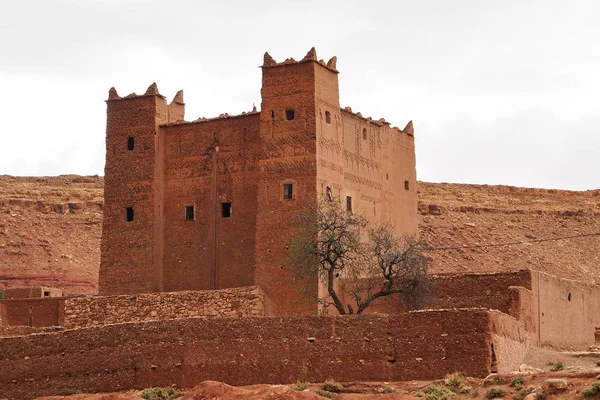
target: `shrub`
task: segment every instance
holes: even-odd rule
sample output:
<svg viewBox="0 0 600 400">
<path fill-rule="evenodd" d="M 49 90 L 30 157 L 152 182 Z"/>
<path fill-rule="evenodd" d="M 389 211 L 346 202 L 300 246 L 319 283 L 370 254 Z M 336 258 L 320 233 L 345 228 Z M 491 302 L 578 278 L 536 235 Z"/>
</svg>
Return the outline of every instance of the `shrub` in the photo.
<svg viewBox="0 0 600 400">
<path fill-rule="evenodd" d="M 450 388 L 458 390 L 463 384 L 465 377 L 464 373 L 458 372 L 454 372 L 454 373 L 447 375 L 444 379 L 444 384 Z"/>
<path fill-rule="evenodd" d="M 510 382 L 509 386 L 517 389 L 517 390 L 521 388 L 524 382 L 524 377 L 522 376 L 517 376 Z"/>
<path fill-rule="evenodd" d="M 309 383 L 307 382 L 303 382 L 297 381 L 292 387 L 293 390 L 299 391 L 303 391 L 307 389 L 309 385 Z"/>
<path fill-rule="evenodd" d="M 459 393 L 464 394 L 470 394 L 472 392 L 473 388 L 469 386 L 464 385 L 460 387 L 459 392 Z"/>
<path fill-rule="evenodd" d="M 4 291 L 0 291 L 0 299 L 1 301 L 4 297 Z"/>
<path fill-rule="evenodd" d="M 390 386 L 386 386 L 382 391 L 383 394 L 388 394 L 395 393 L 396 391 L 396 389 L 394 387 Z"/>
<path fill-rule="evenodd" d="M 506 394 L 505 390 L 499 387 L 491 387 L 487 392 L 485 396 L 489 399 L 500 398 L 502 398 L 506 396 Z"/>
<path fill-rule="evenodd" d="M 529 386 L 522 388 L 524 387 L 519 388 L 514 396 L 514 399 L 517 400 L 522 400 L 529 394 L 533 392 L 534 388 L 535 387 Z"/>
<path fill-rule="evenodd" d="M 328 379 L 330 380 L 326 380 L 322 387 L 323 390 L 334 393 L 339 393 L 343 391 L 344 389 L 343 385 L 335 381 L 336 380 Z"/>
<path fill-rule="evenodd" d="M 314 394 L 315 393 L 323 397 L 329 398 L 333 398 L 335 395 L 332 393 L 324 390 L 316 389 L 318 390 L 314 390 Z"/>
<path fill-rule="evenodd" d="M 168 400 L 175 399 L 181 397 L 181 394 L 177 392 L 171 388 L 147 388 L 149 389 L 144 389 L 140 395 L 143 399 L 148 400 Z"/>
<path fill-rule="evenodd" d="M 83 393 L 79 390 L 74 388 L 64 388 L 59 391 L 59 395 L 62 396 L 69 396 L 79 394 Z"/>
<path fill-rule="evenodd" d="M 564 369 L 564 364 L 563 366 L 562 362 L 556 362 L 558 363 L 553 363 L 551 369 L 550 367 L 550 371 L 559 371 Z"/>
<path fill-rule="evenodd" d="M 433 385 L 424 389 L 423 391 L 416 393 L 416 397 L 423 397 L 427 400 L 448 400 L 452 399 L 455 395 L 455 393 L 447 388 L 441 386 Z"/>
<path fill-rule="evenodd" d="M 592 398 L 597 397 L 600 393 L 600 381 L 595 381 L 590 388 L 585 388 L 581 393 L 584 398 Z"/>
</svg>

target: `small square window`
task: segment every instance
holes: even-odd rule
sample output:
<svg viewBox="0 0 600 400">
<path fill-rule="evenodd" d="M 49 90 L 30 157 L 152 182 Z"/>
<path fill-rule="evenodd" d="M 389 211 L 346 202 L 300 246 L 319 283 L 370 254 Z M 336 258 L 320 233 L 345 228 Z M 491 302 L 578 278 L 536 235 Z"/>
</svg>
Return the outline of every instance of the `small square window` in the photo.
<svg viewBox="0 0 600 400">
<path fill-rule="evenodd" d="M 134 149 L 135 142 L 133 137 L 128 137 L 127 143 L 127 147 L 128 151 L 133 151 Z"/>
<path fill-rule="evenodd" d="M 289 183 L 290 184 L 283 184 L 283 199 L 286 200 L 293 200 L 294 196 L 293 189 L 293 184 Z"/>
<path fill-rule="evenodd" d="M 326 122 L 327 124 L 331 124 L 331 115 L 329 111 L 326 111 L 325 116 Z"/>
<path fill-rule="evenodd" d="M 350 213 L 352 213 L 352 200 L 351 196 L 346 196 L 346 211 Z"/>
<path fill-rule="evenodd" d="M 194 206 L 192 205 L 190 206 L 186 206 L 185 209 L 185 220 L 194 220 Z"/>
<path fill-rule="evenodd" d="M 409 181 L 407 180 L 404 181 L 404 186 L 405 190 L 409 190 Z"/>
<path fill-rule="evenodd" d="M 131 222 L 134 221 L 134 211 L 133 207 L 126 207 L 126 220 L 127 222 Z"/>
<path fill-rule="evenodd" d="M 285 109 L 286 119 L 289 120 L 294 120 L 295 116 L 295 114 L 294 110 L 290 109 L 286 110 Z"/>
<path fill-rule="evenodd" d="M 50 292 L 48 291 L 44 291 L 43 295 L 45 296 L 43 297 L 50 297 Z"/>
<path fill-rule="evenodd" d="M 221 203 L 221 212 L 222 218 L 229 218 L 231 215 L 232 202 L 227 202 L 225 203 Z"/>
</svg>

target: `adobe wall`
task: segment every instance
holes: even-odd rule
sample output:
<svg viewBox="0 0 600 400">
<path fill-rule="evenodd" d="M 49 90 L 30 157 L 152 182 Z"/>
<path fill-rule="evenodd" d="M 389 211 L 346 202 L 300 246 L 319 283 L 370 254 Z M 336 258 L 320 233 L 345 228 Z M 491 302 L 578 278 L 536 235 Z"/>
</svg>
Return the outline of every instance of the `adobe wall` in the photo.
<svg viewBox="0 0 600 400">
<path fill-rule="evenodd" d="M 450 372 L 463 371 L 469 376 L 484 377 L 490 372 L 492 335 L 489 312 L 482 310 L 448 310 L 418 312 L 399 315 L 372 315 L 333 317 L 286 317 L 190 319 L 121 324 L 10 338 L 0 338 L 0 369 L 3 373 L 0 379 L 0 397 L 30 399 L 37 396 L 57 394 L 62 388 L 74 388 L 87 392 L 108 392 L 126 389 L 176 385 L 185 388 L 209 379 L 236 385 L 246 385 L 258 383 L 292 383 L 298 381 L 321 382 L 330 378 L 340 381 L 390 381 L 440 378 Z M 493 332 L 500 337 L 503 332 Z"/>
<path fill-rule="evenodd" d="M 520 270 L 518 271 L 483 274 L 442 274 L 430 276 L 430 291 L 426 296 L 420 308 L 433 309 L 464 308 L 479 308 L 494 309 L 512 315 L 512 309 L 514 300 L 509 288 L 517 286 L 531 289 L 531 274 L 529 270 Z M 365 312 L 379 312 L 396 313 L 406 311 L 406 305 L 401 294 L 377 299 Z M 352 303 L 350 298 L 346 296 L 344 304 Z"/>
<path fill-rule="evenodd" d="M 600 285 L 568 280 L 556 277 L 537 271 L 532 271 L 533 282 L 532 286 L 533 312 L 533 319 L 537 333 L 537 343 L 541 346 L 575 349 L 586 349 L 595 343 L 595 327 L 600 326 Z"/>
<path fill-rule="evenodd" d="M 22 287 L 8 288 L 4 289 L 4 299 L 8 300 L 15 299 L 37 298 L 50 297 L 62 297 L 62 289 L 46 287 L 36 286 L 30 287 Z"/>
<path fill-rule="evenodd" d="M 98 297 L 87 297 L 67 298 L 64 304 L 64 319 L 63 326 L 68 329 L 103 325 L 127 322 L 136 322 L 182 318 L 227 316 L 232 317 L 255 317 L 264 315 L 264 295 L 261 289 L 257 287 L 245 287 L 241 288 L 205 291 L 191 291 Z"/>
<path fill-rule="evenodd" d="M 159 134 L 160 145 L 161 193 L 158 197 L 163 210 L 160 233 L 162 250 L 162 291 L 214 289 L 254 285 L 254 259 L 258 189 L 259 113 L 249 114 L 161 127 Z M 222 217 L 222 203 L 231 203 L 231 213 L 229 217 Z M 185 206 L 194 206 L 193 220 L 185 220 Z"/>
<path fill-rule="evenodd" d="M 519 366 L 522 364 L 530 344 L 530 336 L 522 322 L 508 315 L 493 309 L 490 313 L 490 331 L 494 354 L 493 363 L 495 363 L 496 371 L 500 373 L 508 373 L 519 370 Z"/>
<path fill-rule="evenodd" d="M 66 298 L 62 297 L 47 297 L 47 298 L 4 300 L 0 301 L 0 314 L 2 317 L 2 325 L 7 326 L 18 326 L 41 327 L 59 326 L 62 325 L 64 316 L 63 311 Z"/>
<path fill-rule="evenodd" d="M 316 313 L 316 308 L 303 303 L 297 288 L 290 283 L 292 276 L 291 269 L 285 266 L 289 243 L 293 234 L 293 219 L 306 203 L 317 199 L 317 189 L 315 92 L 317 70 L 325 67 L 313 62 L 304 62 L 275 65 L 270 65 L 270 57 L 266 53 L 262 76 L 260 126 L 259 174 L 256 223 L 255 274 L 255 284 L 263 289 L 267 296 L 267 315 L 295 315 Z M 305 281 L 305 291 L 317 295 L 317 277 Z M 283 184 L 293 184 L 294 191 L 292 199 L 283 199 Z M 286 110 L 294 110 L 294 117 L 291 121 L 287 119 Z"/>
</svg>

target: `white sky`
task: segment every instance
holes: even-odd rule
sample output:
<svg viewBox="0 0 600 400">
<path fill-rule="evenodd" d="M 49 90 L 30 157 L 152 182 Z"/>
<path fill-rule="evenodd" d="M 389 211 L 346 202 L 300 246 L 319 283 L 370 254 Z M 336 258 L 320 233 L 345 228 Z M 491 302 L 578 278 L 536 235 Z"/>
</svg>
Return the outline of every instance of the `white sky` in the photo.
<svg viewBox="0 0 600 400">
<path fill-rule="evenodd" d="M 600 187 L 600 0 L 531 1 L 491 0 L 354 1 L 267 1 L 39 0 L 0 1 L 0 174 L 24 175 L 103 174 L 106 107 L 104 102 L 112 85 L 120 95 L 143 92 L 155 80 L 162 94 L 170 100 L 178 89 L 185 89 L 186 120 L 250 110 L 254 102 L 259 108 L 262 55 L 267 50 L 278 62 L 290 57 L 300 60 L 313 45 L 319 58 L 338 57 L 341 104 L 376 119 L 383 117 L 402 129 L 411 118 L 415 126 L 418 179 L 428 181 L 479 183 L 586 190 Z"/>
</svg>

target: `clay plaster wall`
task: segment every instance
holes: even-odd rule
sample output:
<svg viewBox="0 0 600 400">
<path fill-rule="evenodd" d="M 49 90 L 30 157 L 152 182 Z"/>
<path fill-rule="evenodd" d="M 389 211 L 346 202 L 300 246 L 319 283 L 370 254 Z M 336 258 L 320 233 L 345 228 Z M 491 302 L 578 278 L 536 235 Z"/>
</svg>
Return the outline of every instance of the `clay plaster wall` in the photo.
<svg viewBox="0 0 600 400">
<path fill-rule="evenodd" d="M 40 298 L 47 297 L 61 297 L 63 293 L 61 289 L 55 288 L 36 286 L 30 287 L 6 288 L 4 291 L 4 299 L 8 300 L 15 299 Z"/>
<path fill-rule="evenodd" d="M 87 392 L 108 392 L 126 389 L 176 385 L 180 387 L 190 387 L 208 378 L 239 386 L 257 383 L 292 383 L 299 380 L 317 382 L 332 378 L 338 381 L 386 381 L 441 378 L 447 373 L 463 371 L 470 376 L 485 377 L 491 370 L 491 325 L 489 312 L 482 310 L 448 310 L 418 312 L 399 315 L 371 315 L 336 317 L 287 317 L 188 319 L 121 324 L 10 338 L 0 338 L 0 368 L 3 372 L 0 383 L 0 397 L 28 399 L 38 396 L 57 394 L 62 388 L 75 388 Z"/>
<path fill-rule="evenodd" d="M 542 346 L 548 346 L 560 348 L 586 349 L 595 342 L 595 327 L 600 326 L 600 285 L 558 278 L 538 271 L 532 271 L 533 283 L 532 282 L 533 318 L 537 333 L 537 343 Z"/>
<path fill-rule="evenodd" d="M 522 364 L 530 344 L 529 334 L 526 330 L 522 322 L 508 315 L 493 309 L 490 313 L 490 330 L 497 372 L 502 373 L 508 373 L 519 370 L 519 366 Z"/>
<path fill-rule="evenodd" d="M 64 316 L 63 312 L 65 297 L 48 297 L 47 298 L 4 300 L 0 301 L 0 314 L 2 318 L 2 325 L 8 326 L 50 327 L 62 325 Z"/>
<path fill-rule="evenodd" d="M 98 297 L 80 297 L 67 299 L 64 304 L 64 321 L 63 326 L 68 329 L 128 322 L 135 322 L 196 317 L 212 317 L 221 316 L 237 317 L 264 316 L 264 295 L 259 287 L 246 287 L 241 288 L 205 291 L 186 291 L 167 293 L 159 293 Z"/>
</svg>

